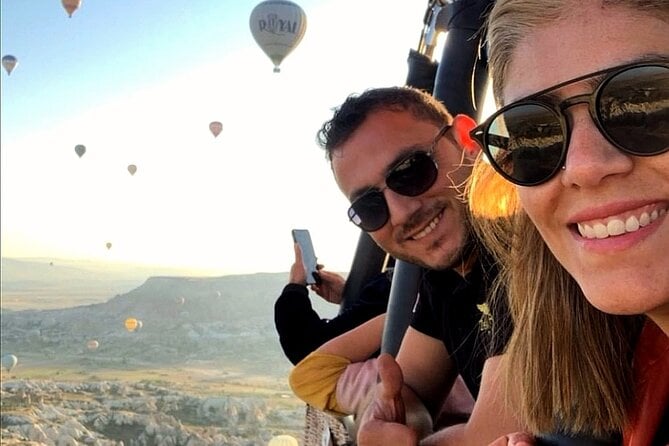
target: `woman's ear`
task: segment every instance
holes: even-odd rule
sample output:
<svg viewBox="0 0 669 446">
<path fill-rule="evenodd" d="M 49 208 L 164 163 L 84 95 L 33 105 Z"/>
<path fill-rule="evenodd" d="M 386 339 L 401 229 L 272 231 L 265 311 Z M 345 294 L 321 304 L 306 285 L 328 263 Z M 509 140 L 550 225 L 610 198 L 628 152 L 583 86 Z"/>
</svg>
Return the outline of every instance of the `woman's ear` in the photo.
<svg viewBox="0 0 669 446">
<path fill-rule="evenodd" d="M 473 158 L 479 153 L 480 149 L 478 144 L 470 135 L 470 131 L 476 127 L 476 123 L 475 120 L 468 116 L 463 114 L 459 114 L 454 117 L 452 126 L 454 135 L 456 142 L 462 149 L 466 155 Z"/>
</svg>

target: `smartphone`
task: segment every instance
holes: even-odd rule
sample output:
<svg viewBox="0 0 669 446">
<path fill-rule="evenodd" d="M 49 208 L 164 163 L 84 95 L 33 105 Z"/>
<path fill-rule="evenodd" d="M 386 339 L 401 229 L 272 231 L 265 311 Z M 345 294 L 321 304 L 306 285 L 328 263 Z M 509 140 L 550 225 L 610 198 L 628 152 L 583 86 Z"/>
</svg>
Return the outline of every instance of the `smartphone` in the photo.
<svg viewBox="0 0 669 446">
<path fill-rule="evenodd" d="M 298 243 L 301 249 L 303 265 L 306 273 L 306 284 L 315 284 L 320 283 L 320 279 L 317 268 L 317 261 L 309 231 L 305 229 L 292 229 L 292 236 L 295 243 Z"/>
</svg>

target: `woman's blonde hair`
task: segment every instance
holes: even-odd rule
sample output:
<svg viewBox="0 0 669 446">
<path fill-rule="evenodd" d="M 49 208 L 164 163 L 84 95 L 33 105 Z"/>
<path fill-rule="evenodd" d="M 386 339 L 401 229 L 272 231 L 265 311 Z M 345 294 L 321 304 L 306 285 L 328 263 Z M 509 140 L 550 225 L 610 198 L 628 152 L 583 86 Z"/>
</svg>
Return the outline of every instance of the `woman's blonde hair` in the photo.
<svg viewBox="0 0 669 446">
<path fill-rule="evenodd" d="M 507 383 L 518 391 L 519 411 L 521 418 L 534 433 L 560 431 L 604 436 L 622 430 L 627 421 L 627 415 L 632 396 L 632 360 L 634 347 L 643 318 L 635 316 L 616 316 L 603 313 L 590 305 L 576 282 L 553 256 L 535 226 L 520 206 L 515 187 L 501 178 L 483 158 L 479 158 L 474 168 L 467 192 L 475 230 L 501 264 L 496 290 L 506 294 L 515 327 L 507 351 Z M 488 16 L 487 37 L 490 70 L 496 100 L 500 105 L 510 63 L 519 42 L 535 28 L 569 16 L 580 3 L 572 0 L 498 0 Z M 604 7 L 623 7 L 651 14 L 669 22 L 669 0 L 596 0 Z"/>
<path fill-rule="evenodd" d="M 506 368 L 509 391 L 520 392 L 513 398 L 520 403 L 519 416 L 533 433 L 561 430 L 602 436 L 620 431 L 626 422 L 626 415 L 632 393 L 631 364 L 634 344 L 639 325 L 637 317 L 614 316 L 604 313 L 591 306 L 575 281 L 553 256 L 529 217 L 520 207 L 514 187 L 497 175 L 489 165 L 479 159 L 474 168 L 468 190 L 474 230 L 500 263 L 500 273 L 493 288 L 497 293 L 492 299 L 507 298 L 514 325 L 514 330 L 506 352 Z"/>
</svg>

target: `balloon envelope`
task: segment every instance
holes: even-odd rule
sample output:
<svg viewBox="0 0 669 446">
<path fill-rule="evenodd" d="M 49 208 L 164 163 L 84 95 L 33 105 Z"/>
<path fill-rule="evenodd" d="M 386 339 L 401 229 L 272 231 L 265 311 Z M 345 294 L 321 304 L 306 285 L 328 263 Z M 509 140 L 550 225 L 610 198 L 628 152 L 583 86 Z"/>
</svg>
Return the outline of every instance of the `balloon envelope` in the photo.
<svg viewBox="0 0 669 446">
<path fill-rule="evenodd" d="M 1 361 L 2 368 L 3 366 L 9 373 L 15 367 L 18 361 L 17 357 L 15 355 L 11 354 L 6 354 L 8 355 L 3 355 L 0 361 Z"/>
<path fill-rule="evenodd" d="M 269 440 L 268 446 L 298 446 L 299 444 L 296 438 L 290 435 L 278 435 Z"/>
<path fill-rule="evenodd" d="M 2 57 L 2 65 L 5 69 L 6 70 L 8 75 L 10 75 L 12 71 L 16 66 L 18 62 L 15 56 L 11 55 L 6 55 Z"/>
<path fill-rule="evenodd" d="M 218 121 L 214 121 L 209 124 L 209 128 L 213 135 L 216 137 L 221 133 L 223 127 L 221 122 Z"/>
<path fill-rule="evenodd" d="M 81 157 L 85 154 L 86 150 L 86 146 L 80 144 L 75 146 L 75 151 L 78 156 Z"/>
<path fill-rule="evenodd" d="M 96 350 L 99 346 L 99 342 L 96 340 L 89 340 L 86 345 L 89 350 Z"/>
<path fill-rule="evenodd" d="M 130 332 L 132 332 L 136 330 L 138 326 L 138 320 L 134 318 L 130 317 L 132 318 L 127 318 L 124 323 L 126 329 Z"/>
<path fill-rule="evenodd" d="M 137 169 L 136 165 L 132 164 L 131 164 L 129 165 L 128 165 L 127 169 L 130 174 L 133 175 L 136 173 Z"/>
<path fill-rule="evenodd" d="M 108 250 L 112 247 L 112 243 L 111 242 L 107 242 L 105 245 Z"/>
<path fill-rule="evenodd" d="M 81 0 L 62 0 L 62 5 L 68 14 L 68 15 L 71 19 L 73 13 L 79 8 L 81 4 Z"/>
<path fill-rule="evenodd" d="M 285 57 L 295 49 L 302 39 L 306 30 L 306 15 L 300 6 L 287 0 L 267 0 L 260 3 L 252 10 L 250 18 L 250 29 L 256 42 L 274 64 L 274 72 L 280 72 L 279 66 Z"/>
</svg>

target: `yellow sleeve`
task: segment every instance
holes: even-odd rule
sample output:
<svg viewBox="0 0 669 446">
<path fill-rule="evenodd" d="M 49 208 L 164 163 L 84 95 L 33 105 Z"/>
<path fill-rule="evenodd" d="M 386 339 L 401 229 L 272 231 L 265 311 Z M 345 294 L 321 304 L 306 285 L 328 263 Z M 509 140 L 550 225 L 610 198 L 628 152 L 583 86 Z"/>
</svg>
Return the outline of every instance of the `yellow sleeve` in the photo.
<svg viewBox="0 0 669 446">
<path fill-rule="evenodd" d="M 338 379 L 350 363 L 349 359 L 340 356 L 314 351 L 297 364 L 290 373 L 289 379 L 290 385 L 295 395 L 315 408 L 340 416 L 348 415 L 338 405 L 336 397 L 336 387 Z"/>
</svg>

